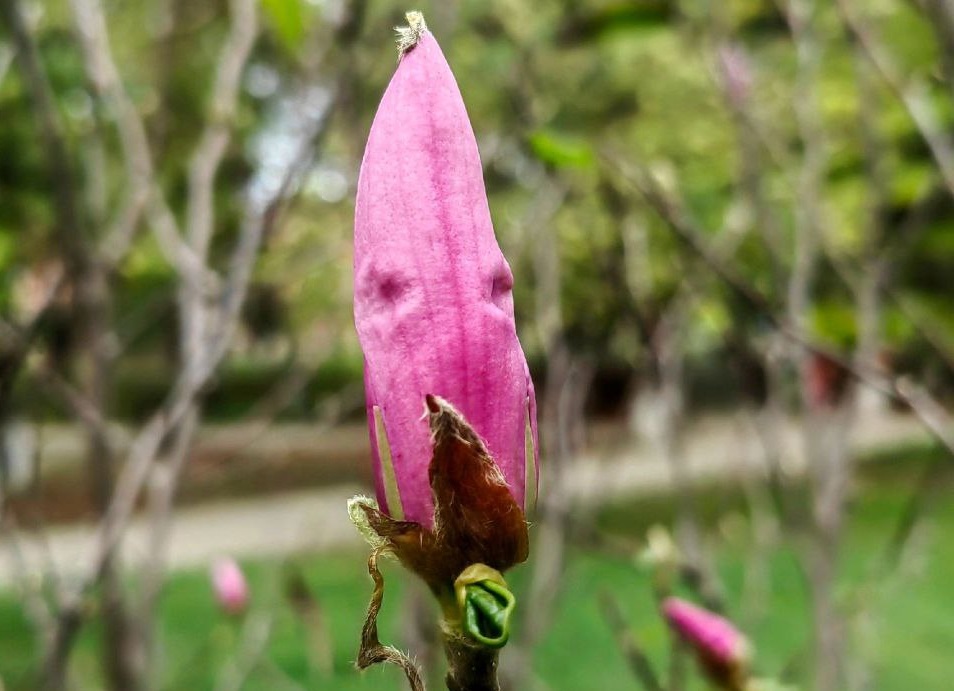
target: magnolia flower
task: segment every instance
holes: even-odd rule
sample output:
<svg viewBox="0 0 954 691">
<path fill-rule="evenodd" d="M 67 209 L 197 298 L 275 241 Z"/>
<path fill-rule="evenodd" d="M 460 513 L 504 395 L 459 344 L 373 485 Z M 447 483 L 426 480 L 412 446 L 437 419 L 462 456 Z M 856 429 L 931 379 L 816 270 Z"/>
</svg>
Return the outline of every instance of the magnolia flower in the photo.
<svg viewBox="0 0 954 691">
<path fill-rule="evenodd" d="M 249 599 L 249 589 L 244 575 L 240 567 L 234 559 L 225 558 L 218 561 L 212 566 L 210 574 L 215 598 L 224 611 L 230 614 L 240 614 L 246 609 Z"/>
<path fill-rule="evenodd" d="M 494 237 L 476 141 L 457 84 L 434 38 L 424 30 L 415 46 L 403 56 L 372 124 L 358 183 L 355 224 L 355 322 L 364 354 L 368 411 L 379 505 L 391 517 L 432 527 L 434 506 L 428 473 L 432 453 L 431 434 L 423 414 L 426 395 L 438 396 L 456 409 L 482 440 L 517 504 L 524 508 L 536 489 L 535 400 L 525 358 L 516 334 L 512 295 L 513 275 Z"/>
<path fill-rule="evenodd" d="M 415 46 L 404 55 L 384 95 L 372 125 L 360 171 L 356 200 L 354 264 L 355 285 L 354 316 L 365 359 L 365 380 L 378 503 L 389 516 L 432 527 L 434 507 L 428 472 L 433 450 L 427 420 L 422 418 L 426 394 L 436 395 L 457 409 L 481 439 L 517 504 L 525 508 L 536 491 L 535 399 L 526 363 L 516 332 L 512 294 L 513 276 L 495 238 L 483 181 L 477 145 L 457 83 L 434 37 L 424 29 Z"/>
<path fill-rule="evenodd" d="M 373 120 L 358 180 L 354 240 L 355 322 L 364 357 L 365 388 L 378 506 L 357 497 L 351 504 L 351 516 L 377 549 L 387 547 L 444 598 L 446 616 L 486 620 L 467 607 L 489 607 L 499 614 L 513 609 L 509 597 L 501 595 L 502 571 L 526 559 L 529 547 L 525 514 L 535 497 L 537 484 L 536 417 L 534 390 L 515 326 L 511 270 L 495 239 L 477 145 L 458 86 L 438 45 L 418 13 L 408 13 L 410 27 L 399 30 L 401 59 Z M 454 597 L 456 580 L 472 565 L 482 565 L 458 588 L 463 595 Z M 481 633 L 482 640 L 506 640 L 496 631 Z M 458 603 L 464 612 L 447 614 Z"/>
<path fill-rule="evenodd" d="M 662 603 L 663 614 L 671 627 L 696 651 L 704 668 L 714 682 L 727 689 L 742 688 L 747 665 L 751 654 L 749 641 L 730 621 L 712 612 L 676 597 L 668 597 Z"/>
</svg>

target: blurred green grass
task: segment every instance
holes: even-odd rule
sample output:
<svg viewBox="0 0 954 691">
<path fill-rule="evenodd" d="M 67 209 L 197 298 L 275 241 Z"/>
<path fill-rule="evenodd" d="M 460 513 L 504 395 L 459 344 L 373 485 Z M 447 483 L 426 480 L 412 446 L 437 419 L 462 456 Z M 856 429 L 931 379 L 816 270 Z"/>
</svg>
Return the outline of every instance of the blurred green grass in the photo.
<svg viewBox="0 0 954 691">
<path fill-rule="evenodd" d="M 855 486 L 840 572 L 839 599 L 846 612 L 863 613 L 851 627 L 852 655 L 870 666 L 871 688 L 880 691 L 950 689 L 950 651 L 954 645 L 954 601 L 950 579 L 954 571 L 954 482 L 950 462 L 929 449 L 896 449 L 866 467 Z M 394 668 L 377 668 L 358 674 L 352 665 L 370 587 L 363 552 L 299 556 L 283 563 L 250 560 L 244 563 L 253 592 L 253 606 L 247 617 L 272 616 L 271 635 L 263 654 L 242 688 L 252 690 L 295 688 L 288 679 L 309 689 L 386 690 L 405 688 Z M 603 590 L 613 592 L 625 611 L 633 631 L 661 671 L 667 667 L 668 637 L 654 610 L 650 576 L 625 553 L 599 553 L 580 543 L 570 547 L 563 586 L 557 597 L 552 626 L 534 653 L 534 672 L 549 689 L 636 689 L 600 611 L 596 595 Z M 790 545 L 778 544 L 763 555 L 753 551 L 745 508 L 730 491 L 703 496 L 704 523 L 730 610 L 756 643 L 758 673 L 768 675 L 786 674 L 791 681 L 804 683 L 810 640 L 810 609 L 798 560 Z M 214 605 L 205 571 L 177 573 L 169 581 L 161 606 L 162 689 L 212 689 L 221 671 L 241 648 L 242 622 L 222 615 Z M 9 691 L 33 689 L 36 652 L 22 607 L 11 593 L 0 594 L 0 675 Z M 333 631 L 333 673 L 327 676 L 310 666 L 304 629 L 283 595 L 283 579 L 289 568 L 300 569 Z M 598 516 L 600 530 L 620 536 L 641 536 L 648 525 L 671 517 L 671 506 L 662 500 L 615 506 Z M 884 569 L 885 548 L 914 489 L 919 483 L 928 488 L 920 497 L 917 525 L 898 568 Z M 399 644 L 407 577 L 388 563 L 386 600 L 380 623 L 383 641 Z M 94 627 L 85 630 L 72 662 L 82 689 L 101 688 Z M 765 568 L 764 597 L 755 598 L 746 583 L 753 564 Z M 529 568 L 521 567 L 511 577 L 517 593 L 526 589 Z M 924 469 L 935 468 L 924 482 Z"/>
</svg>

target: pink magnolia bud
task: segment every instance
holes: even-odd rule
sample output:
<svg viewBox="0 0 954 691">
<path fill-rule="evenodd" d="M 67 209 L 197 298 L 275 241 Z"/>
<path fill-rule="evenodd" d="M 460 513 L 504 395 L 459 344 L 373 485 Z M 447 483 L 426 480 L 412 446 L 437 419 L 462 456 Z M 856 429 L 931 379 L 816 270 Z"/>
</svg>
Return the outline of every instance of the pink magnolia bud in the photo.
<svg viewBox="0 0 954 691">
<path fill-rule="evenodd" d="M 236 561 L 230 558 L 225 558 L 216 562 L 211 569 L 211 577 L 214 593 L 218 603 L 228 614 L 240 614 L 245 610 L 248 604 L 249 596 L 248 586 L 244 575 Z"/>
<path fill-rule="evenodd" d="M 750 647 L 746 637 L 725 618 L 679 598 L 670 597 L 663 600 L 662 611 L 669 624 L 699 655 L 708 672 L 721 681 L 737 678 L 738 673 L 746 667 L 750 653 Z"/>
<path fill-rule="evenodd" d="M 751 92 L 753 84 L 753 69 L 750 58 L 741 45 L 732 43 L 721 45 L 718 51 L 718 56 L 729 96 L 736 105 L 743 103 L 747 99 Z"/>
<path fill-rule="evenodd" d="M 485 443 L 515 502 L 522 508 L 535 493 L 537 468 L 534 391 L 515 328 L 511 270 L 495 239 L 476 141 L 456 81 L 435 39 L 422 24 L 403 46 L 406 50 L 385 93 L 371 128 L 358 182 L 354 238 L 355 322 L 365 358 L 365 385 L 379 506 L 390 517 L 433 527 L 434 507 L 428 471 L 433 449 L 424 398 L 430 394 L 449 402 L 467 421 Z"/>
</svg>

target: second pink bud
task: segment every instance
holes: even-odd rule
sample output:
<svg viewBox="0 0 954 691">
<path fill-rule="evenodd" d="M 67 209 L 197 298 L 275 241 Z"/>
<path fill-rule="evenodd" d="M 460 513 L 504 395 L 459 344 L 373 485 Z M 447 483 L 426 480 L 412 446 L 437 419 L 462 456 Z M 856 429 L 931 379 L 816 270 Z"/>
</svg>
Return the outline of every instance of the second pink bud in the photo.
<svg viewBox="0 0 954 691">
<path fill-rule="evenodd" d="M 218 605 L 226 612 L 233 615 L 241 614 L 246 610 L 249 600 L 249 588 L 243 572 L 237 562 L 229 557 L 218 561 L 212 566 L 210 575 L 214 593 Z"/>
</svg>

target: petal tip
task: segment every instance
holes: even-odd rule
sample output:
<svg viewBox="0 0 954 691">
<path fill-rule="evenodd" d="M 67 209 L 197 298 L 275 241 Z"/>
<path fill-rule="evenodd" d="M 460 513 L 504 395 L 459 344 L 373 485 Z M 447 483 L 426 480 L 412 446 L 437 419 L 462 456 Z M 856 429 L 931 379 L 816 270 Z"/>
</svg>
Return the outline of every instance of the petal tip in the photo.
<svg viewBox="0 0 954 691">
<path fill-rule="evenodd" d="M 408 26 L 403 26 L 395 27 L 397 47 L 399 59 L 416 46 L 417 46 L 428 29 L 422 13 L 419 11 L 413 10 L 406 13 L 405 16 Z"/>
</svg>

